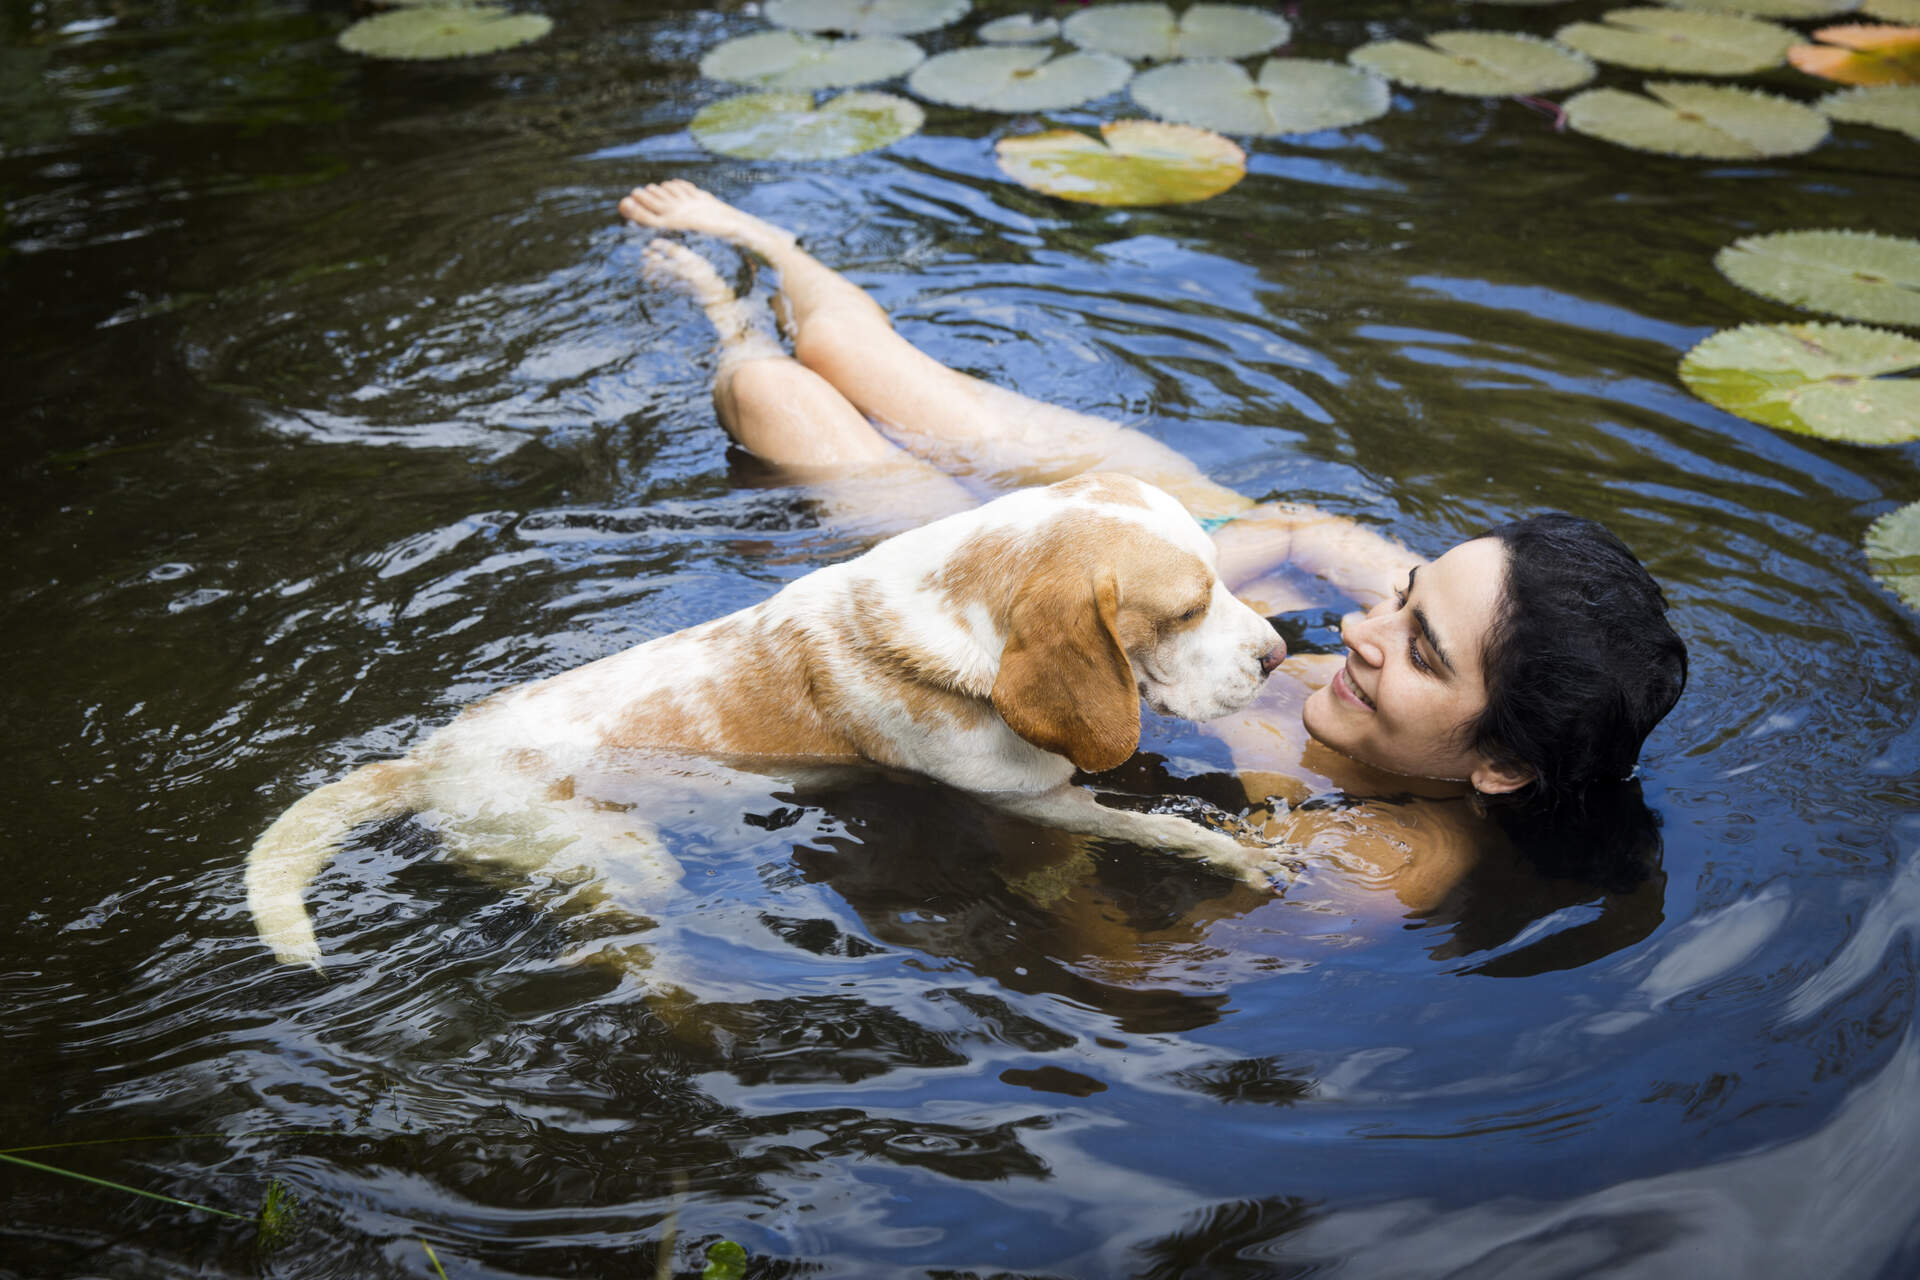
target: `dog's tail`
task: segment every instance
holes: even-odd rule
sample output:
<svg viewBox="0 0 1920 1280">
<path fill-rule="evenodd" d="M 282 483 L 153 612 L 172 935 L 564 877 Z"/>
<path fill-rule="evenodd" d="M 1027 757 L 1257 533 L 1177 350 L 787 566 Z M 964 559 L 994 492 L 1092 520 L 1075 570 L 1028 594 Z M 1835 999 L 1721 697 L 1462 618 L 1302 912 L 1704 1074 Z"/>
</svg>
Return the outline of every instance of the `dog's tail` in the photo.
<svg viewBox="0 0 1920 1280">
<path fill-rule="evenodd" d="M 319 947 L 302 901 L 303 892 L 355 826 L 365 822 L 398 816 L 416 807 L 418 765 L 402 760 L 368 765 L 305 796 L 288 809 L 256 840 L 247 857 L 246 878 L 249 905 L 259 935 L 282 962 L 322 967 Z"/>
</svg>

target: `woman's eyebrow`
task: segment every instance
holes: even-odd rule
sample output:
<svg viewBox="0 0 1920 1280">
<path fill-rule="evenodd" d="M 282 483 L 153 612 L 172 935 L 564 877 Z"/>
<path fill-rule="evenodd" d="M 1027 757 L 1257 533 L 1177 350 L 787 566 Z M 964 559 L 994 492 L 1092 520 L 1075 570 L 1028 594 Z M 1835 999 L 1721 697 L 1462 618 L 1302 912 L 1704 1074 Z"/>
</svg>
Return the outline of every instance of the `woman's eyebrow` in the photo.
<svg viewBox="0 0 1920 1280">
<path fill-rule="evenodd" d="M 1445 649 L 1440 642 L 1432 627 L 1427 614 L 1421 606 L 1413 605 L 1412 614 L 1418 628 L 1430 647 L 1443 665 L 1452 673 L 1455 669 Z M 1418 572 L 1417 566 L 1410 571 L 1407 591 L 1410 598 L 1413 591 Z"/>
</svg>

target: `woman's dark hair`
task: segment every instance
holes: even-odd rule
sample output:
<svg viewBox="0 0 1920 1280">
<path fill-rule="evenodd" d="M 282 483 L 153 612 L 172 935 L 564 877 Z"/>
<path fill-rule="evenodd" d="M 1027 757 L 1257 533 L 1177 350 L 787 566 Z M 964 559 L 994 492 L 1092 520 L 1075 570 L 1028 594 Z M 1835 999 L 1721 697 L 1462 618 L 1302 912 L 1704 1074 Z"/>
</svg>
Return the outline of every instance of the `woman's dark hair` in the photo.
<svg viewBox="0 0 1920 1280">
<path fill-rule="evenodd" d="M 1501 540 L 1508 554 L 1502 612 L 1490 630 L 1483 657 L 1489 705 L 1464 731 L 1469 745 L 1500 764 L 1531 770 L 1534 780 L 1514 797 L 1526 810 L 1579 820 L 1590 787 L 1622 781 L 1633 773 L 1644 739 L 1677 701 L 1688 678 L 1685 646 L 1666 619 L 1667 603 L 1659 586 L 1622 542 L 1596 521 L 1551 511 L 1498 526 L 1483 535 Z"/>
</svg>

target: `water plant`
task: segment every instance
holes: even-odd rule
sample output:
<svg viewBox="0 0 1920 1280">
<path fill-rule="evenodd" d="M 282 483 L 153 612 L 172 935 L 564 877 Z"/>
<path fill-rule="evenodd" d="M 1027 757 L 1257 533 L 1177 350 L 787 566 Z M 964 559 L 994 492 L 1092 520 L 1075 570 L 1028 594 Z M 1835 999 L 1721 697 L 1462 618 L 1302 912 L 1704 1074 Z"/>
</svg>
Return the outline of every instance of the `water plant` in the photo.
<svg viewBox="0 0 1920 1280">
<path fill-rule="evenodd" d="M 1904 86 L 1872 86 L 1839 91 L 1817 101 L 1816 108 L 1833 120 L 1892 129 L 1920 142 L 1920 87 Z"/>
<path fill-rule="evenodd" d="M 1349 52 L 1349 62 L 1411 87 L 1468 96 L 1501 96 L 1538 94 L 1578 87 L 1592 79 L 1597 69 L 1588 55 L 1541 37 L 1493 31 L 1459 30 L 1431 33 L 1425 45 L 1394 39 L 1376 41 Z"/>
<path fill-rule="evenodd" d="M 1564 102 L 1567 124 L 1576 131 L 1637 150 L 1700 158 L 1739 159 L 1793 155 L 1814 149 L 1826 138 L 1830 126 L 1825 115 L 1790 99 L 1740 87 L 1681 81 L 1651 81 L 1644 84 L 1645 95 L 1608 88 L 1591 89 Z"/>
<path fill-rule="evenodd" d="M 1238 63 L 1215 60 L 1193 60 L 1171 63 L 1142 72 L 1129 86 L 1129 94 L 1142 108 L 1163 119 L 1235 134 L 1271 136 L 1347 127 L 1376 118 L 1387 111 L 1392 100 L 1386 81 L 1368 71 L 1336 63 L 1294 58 L 1270 58 L 1253 77 Z"/>
<path fill-rule="evenodd" d="M 1863 544 L 1873 576 L 1912 609 L 1920 612 L 1920 502 L 1914 502 L 1882 515 L 1870 525 L 1863 538 Z"/>
<path fill-rule="evenodd" d="M 830 159 L 852 155 L 891 143 L 918 130 L 925 119 L 922 109 L 910 100 L 884 93 L 853 90 L 817 104 L 810 93 L 759 93 L 739 95 L 710 104 L 695 116 L 690 127 L 695 140 L 710 151 L 745 159 Z"/>
<path fill-rule="evenodd" d="M 1920 341 L 1892 331 L 1860 325 L 1817 322 L 1780 325 L 1749 324 L 1711 334 L 1684 357 L 1679 370 L 1682 381 L 1699 397 L 1751 421 L 1790 431 L 1854 444 L 1887 445 L 1920 439 L 1920 383 L 1908 375 L 1920 370 Z"/>
<path fill-rule="evenodd" d="M 1597 22 L 1574 22 L 1555 31 L 1555 40 L 1601 61 L 1647 70 L 1709 75 L 1740 75 L 1779 66 L 1799 36 L 1791 29 L 1774 23 L 1738 15 L 1640 7 L 1607 11 Z"/>
<path fill-rule="evenodd" d="M 1066 109 L 1113 93 L 1124 87 L 1134 72 L 1128 62 L 1109 54 L 1081 51 L 1054 57 L 1047 46 L 1022 44 L 963 48 L 932 57 L 915 69 L 907 81 L 911 91 L 923 98 L 947 105 L 1006 112 L 1029 112 Z"/>
<path fill-rule="evenodd" d="M 776 29 L 735 38 L 714 47 L 703 56 L 699 65 L 702 76 L 768 90 L 807 91 L 853 87 L 891 79 L 912 70 L 924 60 L 924 52 L 911 41 L 897 37 L 858 37 L 836 40 L 805 33 Z"/>
<path fill-rule="evenodd" d="M 1072 201 L 1108 205 L 1132 205 L 1186 203 L 1207 199 L 1235 185 L 1245 174 L 1245 154 L 1240 147 L 1216 133 L 1188 126 L 1136 120 L 1103 123 L 1099 139 L 1077 130 L 1065 129 L 1002 139 L 995 148 L 999 166 L 1022 185 Z"/>
<path fill-rule="evenodd" d="M 1168 61 L 1189 58 L 1239 58 L 1263 53 L 1287 42 L 1292 28 L 1285 18 L 1266 10 L 1234 5 L 1194 4 L 1177 15 L 1169 6 L 1157 3 L 1119 3 L 1087 8 L 1067 18 L 1061 29 L 1065 39 L 1080 47 L 1135 60 Z"/>
<path fill-rule="evenodd" d="M 1851 230 L 1802 230 L 1744 237 L 1721 250 L 1714 259 L 1715 266 L 1731 281 L 1757 294 L 1795 306 L 1855 320 L 1920 328 L 1920 241 Z"/>
<path fill-rule="evenodd" d="M 538 39 L 551 32 L 552 20 L 544 15 L 516 13 L 503 7 L 488 5 L 407 6 L 363 19 L 344 29 L 336 39 L 340 49 L 370 57 L 403 60 L 427 60 L 465 57 L 494 52 Z"/>
<path fill-rule="evenodd" d="M 1788 51 L 1788 59 L 1799 71 L 1850 85 L 1920 85 L 1920 28 L 1871 24 L 1854 24 L 1823 28 L 1812 34 L 1820 43 L 1797 45 Z"/>
</svg>

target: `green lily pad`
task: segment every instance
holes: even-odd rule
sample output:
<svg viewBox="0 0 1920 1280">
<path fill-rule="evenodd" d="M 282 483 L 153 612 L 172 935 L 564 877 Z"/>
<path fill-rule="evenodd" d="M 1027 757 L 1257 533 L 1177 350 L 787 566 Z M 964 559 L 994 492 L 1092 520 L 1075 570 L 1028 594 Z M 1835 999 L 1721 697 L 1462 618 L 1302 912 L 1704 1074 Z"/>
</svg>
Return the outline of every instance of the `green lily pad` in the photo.
<svg viewBox="0 0 1920 1280">
<path fill-rule="evenodd" d="M 1080 47 L 1131 59 L 1168 61 L 1185 58 L 1241 58 L 1261 53 L 1285 43 L 1291 36 L 1291 25 L 1278 14 L 1242 6 L 1215 4 L 1193 4 L 1177 17 L 1169 6 L 1157 3 L 1119 3 L 1084 9 L 1066 19 L 1061 30 L 1066 39 Z"/>
<path fill-rule="evenodd" d="M 1099 140 L 1077 130 L 1060 130 L 1003 139 L 995 146 L 999 167 L 1020 184 L 1068 200 L 1104 205 L 1151 205 L 1193 202 L 1209 198 L 1235 185 L 1245 174 L 1245 154 L 1241 148 L 1219 134 L 1189 126 L 1137 120 L 1102 123 Z"/>
<path fill-rule="evenodd" d="M 1885 514 L 1875 520 L 1864 535 L 1863 544 L 1873 576 L 1911 608 L 1920 612 L 1920 502 L 1915 502 Z"/>
<path fill-rule="evenodd" d="M 1132 66 L 1123 60 L 1103 53 L 1075 52 L 1054 59 L 1046 46 L 1004 45 L 963 48 L 932 57 L 912 72 L 907 85 L 917 96 L 948 105 L 1004 112 L 1032 112 L 1064 109 L 1115 93 L 1132 77 Z"/>
<path fill-rule="evenodd" d="M 498 6 L 441 6 L 398 9 L 360 20 L 345 28 L 336 39 L 340 49 L 371 57 L 406 60 L 444 59 L 480 55 L 527 43 L 545 36 L 552 29 L 552 20 L 544 15 L 515 13 Z"/>
<path fill-rule="evenodd" d="M 1920 439 L 1920 380 L 1885 376 L 1920 370 L 1920 341 L 1887 330 L 1848 324 L 1810 323 L 1786 325 L 1745 325 L 1713 334 L 1690 351 L 1680 364 L 1680 379 L 1697 395 L 1723 409 L 1764 425 L 1849 443 L 1885 445 Z"/>
<path fill-rule="evenodd" d="M 1015 44 L 1051 41 L 1060 35 L 1060 23 L 1054 18 L 1037 18 L 1030 15 L 1019 14 L 1002 17 L 983 24 L 977 31 L 978 38 L 991 43 Z"/>
<path fill-rule="evenodd" d="M 1356 48 L 1348 54 L 1349 62 L 1411 87 L 1471 96 L 1531 95 L 1572 88 L 1590 81 L 1597 71 L 1589 56 L 1543 38 L 1500 32 L 1459 30 L 1438 32 L 1427 37 L 1431 48 L 1401 40 L 1383 40 Z"/>
<path fill-rule="evenodd" d="M 771 90 L 808 91 L 875 83 L 904 74 L 925 59 L 922 50 L 910 41 L 895 37 L 863 37 L 838 41 L 788 30 L 770 30 L 736 38 L 716 46 L 700 60 L 702 76 Z"/>
<path fill-rule="evenodd" d="M 1920 0 L 1866 0 L 1859 11 L 1864 15 L 1898 23 L 1920 24 Z"/>
<path fill-rule="evenodd" d="M 1671 7 L 1710 12 L 1732 12 L 1755 17 L 1788 20 L 1819 18 L 1855 9 L 1861 0 L 1660 0 Z"/>
<path fill-rule="evenodd" d="M 1683 11 L 1667 8 L 1628 8 L 1605 12 L 1602 22 L 1580 22 L 1567 25 L 1555 33 L 1556 40 L 1602 61 L 1649 70 L 1715 75 L 1740 75 L 1778 66 L 1785 61 L 1787 50 L 1800 38 L 1794 30 L 1772 23 L 1731 14 Z"/>
<path fill-rule="evenodd" d="M 708 105 L 691 122 L 692 135 L 703 147 L 718 153 L 745 159 L 816 160 L 849 156 L 883 146 L 916 132 L 925 120 L 922 109 L 908 99 L 882 93 L 855 90 L 816 105 L 810 94 L 783 92 L 743 94 Z"/>
<path fill-rule="evenodd" d="M 1380 117 L 1390 106 L 1391 94 L 1385 80 L 1368 72 L 1337 63 L 1291 58 L 1270 58 L 1262 65 L 1257 81 L 1237 63 L 1220 60 L 1187 60 L 1152 68 L 1135 77 L 1128 92 L 1143 109 L 1160 118 L 1234 134 L 1269 136 L 1346 127 Z"/>
<path fill-rule="evenodd" d="M 1829 95 L 1814 104 L 1816 108 L 1834 120 L 1893 129 L 1920 141 L 1920 86 L 1869 86 L 1840 91 Z"/>
<path fill-rule="evenodd" d="M 856 36 L 904 36 L 939 29 L 961 19 L 970 9 L 969 0 L 767 0 L 762 16 L 776 26 L 810 32 L 833 31 Z"/>
<path fill-rule="evenodd" d="M 1744 237 L 1720 251 L 1715 260 L 1716 267 L 1738 286 L 1784 303 L 1860 321 L 1920 327 L 1920 241 L 1849 230 L 1810 230 Z"/>
<path fill-rule="evenodd" d="M 1563 104 L 1569 126 L 1580 132 L 1634 149 L 1671 155 L 1723 159 L 1744 159 L 1800 154 L 1821 144 L 1830 129 L 1825 117 L 1811 108 L 1783 98 L 1741 88 L 1675 81 L 1648 81 L 1644 87 L 1651 98 L 1612 89 L 1593 89 L 1574 96 Z"/>
</svg>

